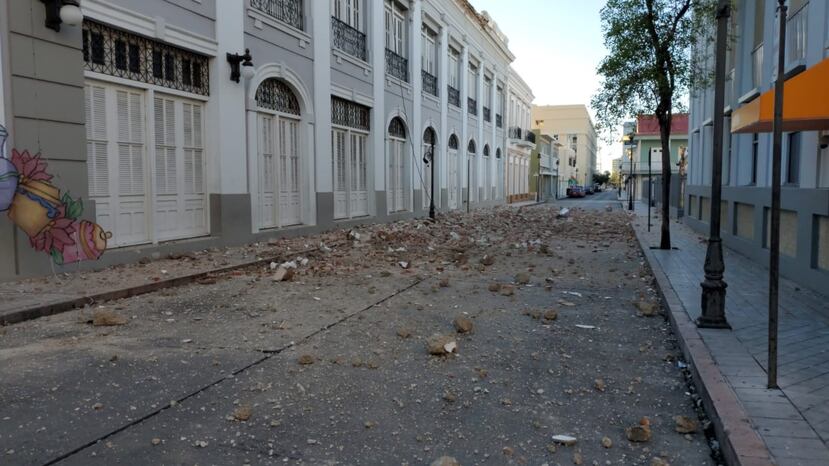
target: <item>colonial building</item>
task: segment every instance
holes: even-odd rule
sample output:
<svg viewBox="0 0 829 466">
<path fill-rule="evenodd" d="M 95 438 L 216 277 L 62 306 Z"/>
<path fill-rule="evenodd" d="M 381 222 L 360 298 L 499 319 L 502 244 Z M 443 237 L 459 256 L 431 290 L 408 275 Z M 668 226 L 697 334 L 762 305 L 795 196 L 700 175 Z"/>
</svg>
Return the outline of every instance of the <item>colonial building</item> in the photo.
<svg viewBox="0 0 829 466">
<path fill-rule="evenodd" d="M 536 135 L 536 146 L 531 155 L 531 164 L 529 182 L 531 193 L 536 193 L 536 199 L 543 202 L 557 199 L 559 178 L 558 173 L 558 152 L 559 144 L 552 137 L 541 134 L 539 130 L 532 130 Z"/>
<path fill-rule="evenodd" d="M 71 2 L 57 2 L 55 10 L 38 0 L 0 0 L 0 122 L 8 131 L 6 157 L 13 148 L 41 154 L 51 176 L 46 187 L 55 195 L 71 193 L 72 203 L 42 196 L 39 209 L 53 216 L 22 230 L 24 199 L 9 202 L 10 218 L 0 221 L 0 251 L 5 258 L 0 265 L 0 280 L 52 271 L 55 244 L 40 241 L 70 209 L 73 221 L 95 226 L 96 261 L 69 266 L 76 256 L 63 254 L 56 271 L 133 261 L 149 255 L 247 243 L 285 234 L 304 234 L 366 222 L 385 221 L 424 215 L 433 196 L 439 210 L 459 209 L 505 202 L 508 176 L 507 150 L 528 156 L 531 146 L 508 137 L 507 125 L 529 127 L 530 89 L 509 67 L 514 58 L 505 35 L 485 12 L 478 12 L 465 0 L 221 0 L 83 0 L 75 18 Z M 16 184 L 20 171 L 5 166 Z M 65 234 L 80 235 L 81 228 L 67 227 Z M 36 192 L 30 182 L 16 191 Z"/>
<path fill-rule="evenodd" d="M 530 129 L 530 112 L 534 97 L 530 88 L 517 73 L 512 70 L 509 77 L 508 118 L 508 156 L 506 173 L 508 202 L 516 202 L 529 200 L 533 198 L 529 188 L 530 154 L 535 148 L 535 135 Z"/>
<path fill-rule="evenodd" d="M 554 137 L 565 147 L 571 149 L 573 153 L 568 162 L 572 170 L 570 184 L 583 185 L 592 184 L 592 176 L 596 169 L 597 159 L 597 135 L 594 125 L 586 107 L 582 105 L 561 105 L 551 106 L 533 106 L 531 116 L 533 128 L 538 129 L 544 134 Z"/>
<path fill-rule="evenodd" d="M 781 182 L 781 247 L 780 268 L 782 274 L 806 286 L 824 291 L 829 280 L 829 119 L 829 103 L 825 91 L 829 76 L 829 1 L 790 0 L 786 21 L 788 33 L 785 48 L 786 73 Z M 777 2 L 769 0 L 745 1 L 736 1 L 731 20 L 730 44 L 727 60 L 725 137 L 723 143 L 721 233 L 726 245 L 763 264 L 768 264 L 772 168 L 772 105 L 778 53 Z M 690 110 L 690 155 L 688 159 L 687 213 L 685 222 L 699 232 L 707 232 L 710 220 L 713 147 L 714 89 L 709 87 L 692 93 Z M 713 42 L 701 42 L 696 50 L 702 64 L 713 70 L 714 64 Z"/>
</svg>

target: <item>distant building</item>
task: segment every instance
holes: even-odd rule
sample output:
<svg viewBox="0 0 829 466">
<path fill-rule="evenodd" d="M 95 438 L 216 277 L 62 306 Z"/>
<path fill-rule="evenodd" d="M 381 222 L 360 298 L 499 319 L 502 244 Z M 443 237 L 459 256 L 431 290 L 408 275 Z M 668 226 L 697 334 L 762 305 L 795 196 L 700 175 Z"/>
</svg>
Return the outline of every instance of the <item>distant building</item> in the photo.
<svg viewBox="0 0 829 466">
<path fill-rule="evenodd" d="M 572 153 L 567 161 L 573 169 L 570 175 L 570 184 L 587 185 L 592 183 L 593 174 L 596 170 L 597 158 L 597 133 L 586 107 L 582 105 L 550 105 L 546 106 L 533 106 L 531 118 L 534 129 L 539 129 L 541 133 L 552 137 L 565 147 L 571 149 Z"/>
<path fill-rule="evenodd" d="M 558 196 L 558 186 L 559 182 L 558 171 L 558 148 L 559 144 L 552 138 L 546 135 L 540 134 L 539 130 L 533 130 L 537 137 L 536 149 L 532 151 L 529 180 L 529 184 L 531 193 L 535 193 L 538 200 L 542 201 L 555 200 Z"/>
</svg>

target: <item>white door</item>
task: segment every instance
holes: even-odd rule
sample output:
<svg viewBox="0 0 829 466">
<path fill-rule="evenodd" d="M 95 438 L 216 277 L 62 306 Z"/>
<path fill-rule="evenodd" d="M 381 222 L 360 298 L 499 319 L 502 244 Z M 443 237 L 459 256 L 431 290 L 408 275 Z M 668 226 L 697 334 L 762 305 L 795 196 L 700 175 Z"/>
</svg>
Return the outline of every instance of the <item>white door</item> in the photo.
<svg viewBox="0 0 829 466">
<path fill-rule="evenodd" d="M 87 142 L 87 161 L 90 197 L 96 203 L 96 221 L 106 230 L 113 234 L 110 244 L 116 247 L 149 242 L 148 194 L 146 172 L 144 97 L 143 91 L 122 87 L 99 84 L 86 84 L 85 89 L 85 103 Z"/>
<path fill-rule="evenodd" d="M 332 132 L 332 141 L 333 155 L 332 160 L 333 164 L 334 186 L 334 216 L 338 219 L 349 217 L 348 206 L 349 199 L 348 195 L 347 172 L 347 132 L 342 130 L 334 129 Z"/>
<path fill-rule="evenodd" d="M 423 144 L 423 155 L 420 162 L 421 166 L 421 174 L 416 181 L 421 185 L 423 208 L 428 209 L 430 205 L 431 195 L 432 195 L 431 188 L 431 180 L 432 168 L 431 163 L 426 163 L 425 160 L 430 160 L 431 144 Z"/>
<path fill-rule="evenodd" d="M 492 191 L 491 186 L 492 186 L 491 179 L 491 162 L 490 157 L 484 157 L 483 162 L 485 166 L 484 189 L 484 199 L 490 199 Z"/>
<path fill-rule="evenodd" d="M 470 175 L 469 198 L 472 202 L 477 201 L 478 195 L 478 176 L 477 169 L 478 171 L 477 160 L 475 154 L 469 154 L 470 164 Z"/>
<path fill-rule="evenodd" d="M 273 130 L 274 126 L 273 122 L 274 118 L 270 115 L 264 114 L 260 114 L 258 119 L 259 135 L 259 192 L 260 228 L 272 228 L 277 226 L 275 194 L 276 166 L 274 160 L 275 147 L 274 134 Z"/>
<path fill-rule="evenodd" d="M 457 150 L 451 149 L 448 152 L 447 182 L 448 204 L 450 209 L 456 209 L 457 207 L 458 194 L 457 186 L 458 170 L 457 159 L 458 157 Z"/>
<path fill-rule="evenodd" d="M 155 138 L 156 145 L 155 168 L 155 179 L 156 185 L 155 200 L 156 206 L 155 227 L 158 240 L 166 240 L 197 236 L 207 234 L 206 209 L 206 196 L 204 190 L 203 115 L 202 104 L 190 101 L 157 94 L 154 100 Z"/>
<path fill-rule="evenodd" d="M 349 172 L 351 193 L 350 194 L 350 211 L 352 217 L 363 216 L 368 215 L 367 161 L 367 137 L 362 134 L 351 134 L 351 140 L 350 163 Z"/>
<path fill-rule="evenodd" d="M 503 158 L 497 158 L 497 180 L 496 182 L 498 199 L 502 199 L 504 196 L 504 184 L 505 178 L 504 167 L 504 163 Z"/>
<path fill-rule="evenodd" d="M 280 117 L 278 121 L 279 155 L 278 175 L 279 183 L 279 212 L 280 226 L 301 224 L 300 179 L 300 167 L 298 129 L 299 124 L 297 121 Z"/>
<path fill-rule="evenodd" d="M 404 201 L 404 165 L 405 141 L 398 138 L 390 137 L 388 144 L 388 188 L 389 212 L 396 212 L 405 210 Z"/>
</svg>

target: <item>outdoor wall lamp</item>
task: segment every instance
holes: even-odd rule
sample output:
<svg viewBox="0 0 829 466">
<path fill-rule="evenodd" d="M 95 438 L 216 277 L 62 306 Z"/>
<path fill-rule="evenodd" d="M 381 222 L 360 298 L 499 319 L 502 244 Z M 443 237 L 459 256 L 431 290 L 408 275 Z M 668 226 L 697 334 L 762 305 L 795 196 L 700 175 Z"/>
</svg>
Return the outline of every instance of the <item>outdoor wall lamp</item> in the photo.
<svg viewBox="0 0 829 466">
<path fill-rule="evenodd" d="M 227 53 L 227 60 L 231 68 L 231 72 L 230 79 L 238 84 L 240 81 L 240 77 L 244 77 L 246 79 L 251 79 L 255 74 L 255 70 L 249 49 L 245 49 L 244 55 Z"/>
<path fill-rule="evenodd" d="M 46 13 L 45 26 L 58 32 L 62 23 L 72 26 L 80 26 L 83 20 L 83 14 L 80 9 L 78 0 L 41 0 L 44 4 Z"/>
</svg>

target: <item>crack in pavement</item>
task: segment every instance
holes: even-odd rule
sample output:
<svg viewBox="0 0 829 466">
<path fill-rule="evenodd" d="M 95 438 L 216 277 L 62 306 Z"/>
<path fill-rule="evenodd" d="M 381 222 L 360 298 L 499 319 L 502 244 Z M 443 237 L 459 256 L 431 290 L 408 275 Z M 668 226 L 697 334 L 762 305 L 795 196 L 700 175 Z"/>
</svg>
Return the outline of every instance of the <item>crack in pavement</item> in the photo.
<svg viewBox="0 0 829 466">
<path fill-rule="evenodd" d="M 416 278 L 414 282 L 350 314 L 344 316 L 330 323 L 320 327 L 296 341 L 292 341 L 280 347 L 269 350 L 257 351 L 264 354 L 264 356 L 233 371 L 169 403 L 92 440 L 43 464 L 47 466 L 52 465 L 67 459 L 98 443 L 154 417 L 176 405 L 181 403 L 247 371 L 252 368 L 265 362 L 287 350 L 300 344 L 385 302 L 412 289 L 427 280 L 425 278 Z"/>
</svg>

